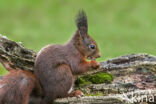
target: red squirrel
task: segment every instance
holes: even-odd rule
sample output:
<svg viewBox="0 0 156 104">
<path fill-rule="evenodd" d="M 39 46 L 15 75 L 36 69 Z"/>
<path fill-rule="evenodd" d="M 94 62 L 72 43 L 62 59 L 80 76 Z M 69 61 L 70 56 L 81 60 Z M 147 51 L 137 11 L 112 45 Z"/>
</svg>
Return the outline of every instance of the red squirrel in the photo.
<svg viewBox="0 0 156 104">
<path fill-rule="evenodd" d="M 49 45 L 43 48 L 37 55 L 35 62 L 34 73 L 39 80 L 42 88 L 43 90 L 43 97 L 41 103 L 42 104 L 50 104 L 57 98 L 61 98 L 71 96 L 75 96 L 79 97 L 83 95 L 83 94 L 80 90 L 72 91 L 72 87 L 74 86 L 74 75 L 77 75 L 85 72 L 89 70 L 90 69 L 96 69 L 100 66 L 98 62 L 95 61 L 95 59 L 100 57 L 100 53 L 97 45 L 95 41 L 88 33 L 88 28 L 87 17 L 84 11 L 80 11 L 77 16 L 76 20 L 77 30 L 76 32 L 70 40 L 66 43 L 62 45 L 56 44 Z M 87 59 L 92 60 L 88 62 Z"/>
<path fill-rule="evenodd" d="M 36 96 L 40 97 L 41 95 L 41 89 L 39 81 L 36 79 L 35 75 L 32 74 L 32 72 L 21 70 L 13 70 L 9 71 L 9 74 L 5 75 L 0 77 L 0 104 L 25 104 L 32 103 L 31 104 L 33 103 L 37 104 L 41 101 L 37 99 L 34 99 L 37 101 L 31 101 L 30 103 L 30 99 L 29 98 L 31 93 L 35 91 Z"/>
</svg>

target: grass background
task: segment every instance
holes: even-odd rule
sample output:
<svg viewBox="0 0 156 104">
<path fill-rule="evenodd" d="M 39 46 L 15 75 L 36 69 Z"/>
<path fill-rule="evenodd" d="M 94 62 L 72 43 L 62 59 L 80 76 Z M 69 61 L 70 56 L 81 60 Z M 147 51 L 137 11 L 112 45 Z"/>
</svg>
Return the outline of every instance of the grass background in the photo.
<svg viewBox="0 0 156 104">
<path fill-rule="evenodd" d="M 37 52 L 44 46 L 51 43 L 58 43 L 62 44 L 69 39 L 76 30 L 76 27 L 74 22 L 75 16 L 79 9 L 84 9 L 87 13 L 89 25 L 89 33 L 97 42 L 100 48 L 102 56 L 99 60 L 100 61 L 108 59 L 114 57 L 131 53 L 146 53 L 156 55 L 156 47 L 155 49 L 156 41 L 156 0 L 0 0 L 0 33 L 8 37 L 8 38 L 18 42 L 18 41 L 22 42 L 25 47 L 35 50 Z M 5 73 L 5 71 L 1 65 L 0 70 L 0 74 Z"/>
</svg>

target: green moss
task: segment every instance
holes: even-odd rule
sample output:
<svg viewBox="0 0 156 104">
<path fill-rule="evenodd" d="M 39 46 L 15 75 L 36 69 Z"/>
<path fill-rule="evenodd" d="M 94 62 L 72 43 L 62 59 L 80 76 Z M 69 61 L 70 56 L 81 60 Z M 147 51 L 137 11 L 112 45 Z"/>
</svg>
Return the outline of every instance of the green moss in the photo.
<svg viewBox="0 0 156 104">
<path fill-rule="evenodd" d="M 87 86 L 88 85 L 92 84 L 92 83 L 88 81 L 82 84 L 79 84 L 79 87 Z"/>
<path fill-rule="evenodd" d="M 85 79 L 81 78 L 80 78 L 76 81 L 78 84 L 82 84 L 85 83 Z"/>
<path fill-rule="evenodd" d="M 108 73 L 101 72 L 99 73 L 98 73 L 94 75 L 92 75 L 90 81 L 95 84 L 106 83 L 111 83 L 112 79 L 113 81 L 113 76 L 112 75 Z"/>
<path fill-rule="evenodd" d="M 8 72 L 2 65 L 1 63 L 0 66 L 0 74 L 1 76 L 8 73 Z"/>
<path fill-rule="evenodd" d="M 85 94 L 85 96 L 103 96 L 103 93 L 101 92 L 97 92 L 97 93 Z"/>
<path fill-rule="evenodd" d="M 91 76 L 87 75 L 85 76 L 77 79 L 75 83 L 77 85 L 75 86 L 82 87 L 90 84 L 94 84 L 107 83 L 111 83 L 112 79 L 113 81 L 113 76 L 111 74 L 102 72 L 100 72 L 93 75 L 89 75 Z"/>
<path fill-rule="evenodd" d="M 90 84 L 93 84 L 89 81 L 88 81 L 84 78 L 78 78 L 75 83 L 77 85 L 75 86 L 81 87 L 86 86 Z"/>
</svg>

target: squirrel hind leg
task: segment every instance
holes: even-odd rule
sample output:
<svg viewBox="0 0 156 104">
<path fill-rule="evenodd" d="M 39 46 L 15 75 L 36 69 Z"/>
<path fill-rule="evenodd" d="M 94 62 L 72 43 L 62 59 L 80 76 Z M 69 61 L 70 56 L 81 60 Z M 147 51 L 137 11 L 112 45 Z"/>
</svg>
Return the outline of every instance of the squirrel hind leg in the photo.
<svg viewBox="0 0 156 104">
<path fill-rule="evenodd" d="M 52 104 L 50 103 L 57 98 L 61 98 L 66 97 L 66 96 L 68 93 L 68 92 L 73 85 L 74 80 L 73 77 L 71 70 L 69 66 L 65 64 L 61 64 L 63 65 L 60 65 L 54 69 L 53 68 L 53 72 L 52 73 L 48 73 L 49 75 L 47 79 L 46 79 L 48 83 L 48 84 L 44 83 L 45 82 L 45 78 L 43 81 L 40 82 L 42 82 L 45 84 L 41 85 L 43 86 L 43 90 L 44 92 L 43 91 L 44 96 L 43 94 L 43 99 L 42 104 L 50 104 L 48 103 Z"/>
</svg>

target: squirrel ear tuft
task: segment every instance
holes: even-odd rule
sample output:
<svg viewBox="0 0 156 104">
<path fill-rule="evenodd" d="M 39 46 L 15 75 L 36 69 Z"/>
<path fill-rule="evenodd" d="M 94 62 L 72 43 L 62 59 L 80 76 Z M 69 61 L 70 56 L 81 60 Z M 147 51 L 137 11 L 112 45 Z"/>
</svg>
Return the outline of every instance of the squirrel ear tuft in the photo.
<svg viewBox="0 0 156 104">
<path fill-rule="evenodd" d="M 80 32 L 81 35 L 83 35 L 87 34 L 88 29 L 88 25 L 86 13 L 82 10 L 81 9 L 76 17 L 76 23 L 77 27 Z"/>
</svg>

